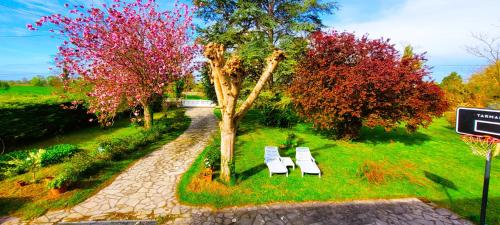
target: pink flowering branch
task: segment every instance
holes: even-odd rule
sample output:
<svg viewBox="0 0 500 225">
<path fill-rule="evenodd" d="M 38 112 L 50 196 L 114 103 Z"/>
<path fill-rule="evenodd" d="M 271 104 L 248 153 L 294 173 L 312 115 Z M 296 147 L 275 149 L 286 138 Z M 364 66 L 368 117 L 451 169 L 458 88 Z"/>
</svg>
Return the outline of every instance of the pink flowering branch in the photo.
<svg viewBox="0 0 500 225">
<path fill-rule="evenodd" d="M 64 40 L 55 59 L 56 65 L 64 72 L 60 75 L 66 78 L 79 78 L 90 84 L 93 90 L 86 94 L 90 97 L 89 112 L 96 113 L 100 122 L 104 123 L 115 116 L 122 107 L 134 108 L 139 105 L 143 107 L 146 117 L 152 100 L 155 95 L 163 95 L 164 86 L 192 72 L 195 66 L 193 61 L 200 49 L 199 45 L 195 44 L 192 38 L 194 30 L 192 19 L 193 10 L 183 4 L 175 4 L 174 9 L 170 11 L 158 11 L 158 7 L 154 0 L 139 0 L 129 3 L 119 0 L 114 0 L 113 4 L 109 6 L 103 3 L 102 8 L 93 7 L 88 9 L 83 6 L 64 4 L 68 9 L 68 15 L 55 14 L 50 16 L 44 16 L 34 24 L 28 24 L 27 29 L 36 30 L 46 24 L 51 24 L 51 32 L 63 36 Z M 152 122 L 152 117 L 144 119 Z"/>
</svg>

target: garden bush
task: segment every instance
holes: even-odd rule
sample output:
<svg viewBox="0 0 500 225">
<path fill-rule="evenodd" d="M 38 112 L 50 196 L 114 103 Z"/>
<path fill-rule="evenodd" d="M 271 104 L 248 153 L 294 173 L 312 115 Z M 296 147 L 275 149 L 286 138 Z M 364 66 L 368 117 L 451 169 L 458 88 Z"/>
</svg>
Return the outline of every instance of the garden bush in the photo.
<svg viewBox="0 0 500 225">
<path fill-rule="evenodd" d="M 63 161 L 63 159 L 74 154 L 79 150 L 77 146 L 69 144 L 62 144 L 58 145 L 55 145 L 48 148 L 46 148 L 46 153 L 42 155 L 42 166 L 46 166 L 52 164 L 58 163 Z"/>
<path fill-rule="evenodd" d="M 290 98 L 285 96 L 281 93 L 263 92 L 256 101 L 254 107 L 259 110 L 261 114 L 261 118 L 260 123 L 266 126 L 287 128 L 293 126 L 298 122 L 299 118 L 296 114 L 294 110 L 293 104 Z"/>
<path fill-rule="evenodd" d="M 9 83 L 4 81 L 0 81 L 0 90 L 8 90 L 10 87 Z"/>
<path fill-rule="evenodd" d="M 55 177 L 52 181 L 48 183 L 48 188 L 60 188 L 64 186 L 68 186 L 76 182 L 78 179 L 80 177 L 92 170 L 97 170 L 100 164 L 106 161 L 101 160 L 97 160 L 90 154 L 83 152 L 74 155 L 71 159 L 66 165 L 63 171 Z"/>
<path fill-rule="evenodd" d="M 204 163 L 205 168 L 209 168 L 213 170 L 217 170 L 220 165 L 221 152 L 220 151 L 220 137 L 218 136 L 213 139 L 213 140 L 210 145 L 205 148 L 207 148 L 207 152 L 205 156 Z"/>
<path fill-rule="evenodd" d="M 444 117 L 450 126 L 451 127 L 455 128 L 456 124 L 456 112 L 454 111 L 448 111 L 444 113 Z"/>
<path fill-rule="evenodd" d="M 284 150 L 293 148 L 298 147 L 304 144 L 304 140 L 303 138 L 299 138 L 295 133 L 291 132 L 292 133 L 288 133 L 286 138 L 279 147 Z"/>
<path fill-rule="evenodd" d="M 30 81 L 30 84 L 34 86 L 47 86 L 47 80 L 42 76 L 37 76 L 33 77 Z"/>
</svg>

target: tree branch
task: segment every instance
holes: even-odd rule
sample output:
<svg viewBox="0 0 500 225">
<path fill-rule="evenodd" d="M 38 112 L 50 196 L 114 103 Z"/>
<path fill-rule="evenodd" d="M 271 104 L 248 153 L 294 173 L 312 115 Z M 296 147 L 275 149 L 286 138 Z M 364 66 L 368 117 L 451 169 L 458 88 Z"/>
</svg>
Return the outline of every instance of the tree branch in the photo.
<svg viewBox="0 0 500 225">
<path fill-rule="evenodd" d="M 221 68 L 224 64 L 224 47 L 222 44 L 210 43 L 205 47 L 204 55 L 209 59 L 211 70 L 211 77 L 213 80 L 219 107 L 224 107 L 225 98 L 220 78 L 223 72 Z"/>
<path fill-rule="evenodd" d="M 262 74 L 254 88 L 250 94 L 244 102 L 239 108 L 235 116 L 235 119 L 238 123 L 250 108 L 257 97 L 260 93 L 265 84 L 272 74 L 276 68 L 279 62 L 285 58 L 284 53 L 280 50 L 275 50 L 271 56 L 267 59 L 267 63 L 266 67 L 262 73 Z"/>
</svg>

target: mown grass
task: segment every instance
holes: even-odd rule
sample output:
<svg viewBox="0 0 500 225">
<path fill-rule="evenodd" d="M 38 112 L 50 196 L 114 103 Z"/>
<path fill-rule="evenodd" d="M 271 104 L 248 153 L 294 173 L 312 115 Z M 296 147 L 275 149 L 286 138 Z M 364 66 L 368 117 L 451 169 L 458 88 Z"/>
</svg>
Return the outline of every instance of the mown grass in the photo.
<svg viewBox="0 0 500 225">
<path fill-rule="evenodd" d="M 53 94 L 56 89 L 52 87 L 23 86 L 12 86 L 6 90 L 0 90 L 0 108 L 7 107 L 10 105 L 15 105 L 33 103 L 59 103 L 65 101 L 59 95 Z"/>
<path fill-rule="evenodd" d="M 190 119 L 184 115 L 184 109 L 176 109 L 168 112 L 166 119 L 174 127 L 178 127 L 162 137 L 159 141 L 137 150 L 117 161 L 109 161 L 100 168 L 95 169 L 99 172 L 79 181 L 77 185 L 73 187 L 67 192 L 58 197 L 51 197 L 42 178 L 44 177 L 57 175 L 64 167 L 64 163 L 58 164 L 44 168 L 37 174 L 40 179 L 38 183 L 22 187 L 16 187 L 15 182 L 19 180 L 29 180 L 29 174 L 25 174 L 0 181 L 0 216 L 7 215 L 21 217 L 24 219 L 30 219 L 35 218 L 43 214 L 49 210 L 74 206 L 96 193 L 97 191 L 106 186 L 121 172 L 127 168 L 137 160 L 178 137 L 189 125 Z M 84 150 L 88 150 L 97 147 L 97 142 L 102 138 L 122 137 L 141 132 L 143 128 L 130 126 L 128 122 L 124 120 L 118 122 L 115 126 L 105 129 L 95 127 L 80 130 L 57 137 L 38 143 L 30 145 L 30 147 L 42 147 L 50 145 L 54 143 L 68 143 L 75 144 Z M 164 115 L 156 113 L 154 119 L 161 119 Z"/>
<path fill-rule="evenodd" d="M 10 95 L 11 96 L 37 96 L 50 95 L 56 90 L 52 87 L 48 87 L 28 86 L 11 86 L 9 89 L 5 90 L 0 90 L 0 96 Z"/>
<path fill-rule="evenodd" d="M 212 206 L 218 208 L 232 206 L 262 204 L 278 202 L 329 201 L 347 201 L 355 199 L 385 199 L 407 197 L 417 197 L 450 209 L 467 219 L 478 222 L 481 199 L 484 165 L 484 159 L 473 155 L 469 149 L 443 118 L 438 119 L 427 129 L 422 129 L 411 135 L 401 128 L 387 133 L 381 128 L 363 129 L 360 140 L 351 142 L 333 140 L 313 130 L 310 125 L 301 123 L 290 129 L 271 128 L 258 125 L 258 115 L 254 113 L 248 115 L 242 123 L 238 133 L 235 156 L 237 178 L 235 186 L 224 186 L 217 182 L 201 185 L 198 178 L 203 166 L 204 151 L 197 159 L 193 165 L 183 177 L 179 185 L 178 192 L 181 203 Z M 264 147 L 268 145 L 279 146 L 285 139 L 289 132 L 293 132 L 305 141 L 304 145 L 310 148 L 323 174 L 321 179 L 314 175 L 308 175 L 302 178 L 298 168 L 290 173 L 288 178 L 283 175 L 274 175 L 270 178 L 267 168 L 263 161 Z M 488 212 L 488 224 L 500 224 L 500 169 L 494 161 L 492 166 Z M 380 184 L 370 183 L 359 174 L 359 169 L 364 162 L 372 162 L 383 165 L 382 175 L 386 180 Z M 280 151 L 282 156 L 294 157 L 295 150 Z"/>
<path fill-rule="evenodd" d="M 190 92 L 185 94 L 184 93 L 184 98 L 188 100 L 208 100 L 208 98 L 201 92 Z"/>
</svg>

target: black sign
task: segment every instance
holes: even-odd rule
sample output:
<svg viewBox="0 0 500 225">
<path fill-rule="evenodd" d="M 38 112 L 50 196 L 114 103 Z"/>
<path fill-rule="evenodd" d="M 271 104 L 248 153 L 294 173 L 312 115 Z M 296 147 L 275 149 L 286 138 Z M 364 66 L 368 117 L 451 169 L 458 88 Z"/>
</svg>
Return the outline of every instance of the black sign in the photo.
<svg viewBox="0 0 500 225">
<path fill-rule="evenodd" d="M 500 138 L 500 110 L 481 109 L 473 108 L 457 108 L 456 127 L 456 132 L 461 134 L 478 135 L 485 135 L 493 137 Z"/>
</svg>

